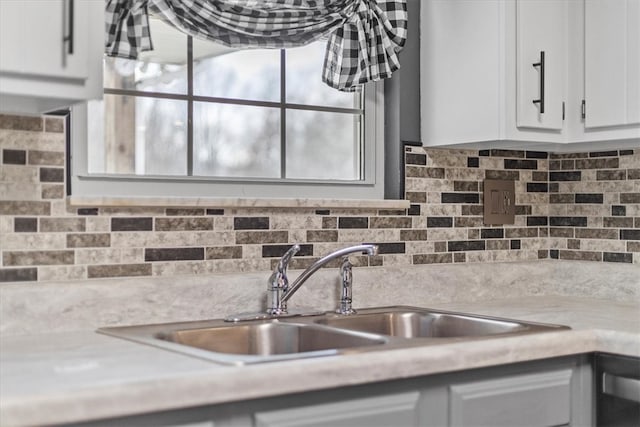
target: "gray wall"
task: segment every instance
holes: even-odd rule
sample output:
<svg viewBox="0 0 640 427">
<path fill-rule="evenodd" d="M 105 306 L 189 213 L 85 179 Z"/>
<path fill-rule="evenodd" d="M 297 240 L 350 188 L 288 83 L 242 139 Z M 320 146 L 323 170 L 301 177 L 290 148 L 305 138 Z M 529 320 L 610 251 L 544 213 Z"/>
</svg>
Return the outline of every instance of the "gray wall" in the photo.
<svg viewBox="0 0 640 427">
<path fill-rule="evenodd" d="M 419 144 L 421 140 L 420 131 L 420 6 L 420 0 L 407 0 L 408 16 L 408 38 L 405 46 L 400 55 L 401 69 L 395 72 L 392 78 L 385 81 L 385 198 L 392 199 L 404 198 L 403 184 L 404 180 L 404 163 L 403 148 L 405 143 Z"/>
</svg>

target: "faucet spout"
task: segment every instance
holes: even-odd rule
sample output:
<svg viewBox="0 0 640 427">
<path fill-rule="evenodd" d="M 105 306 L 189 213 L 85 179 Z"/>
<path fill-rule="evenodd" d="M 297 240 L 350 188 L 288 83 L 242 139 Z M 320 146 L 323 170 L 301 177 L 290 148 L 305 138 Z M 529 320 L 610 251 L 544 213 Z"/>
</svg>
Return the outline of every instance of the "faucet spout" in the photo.
<svg viewBox="0 0 640 427">
<path fill-rule="evenodd" d="M 353 253 L 364 253 L 371 257 L 378 253 L 378 246 L 371 244 L 362 244 L 341 249 L 329 254 L 315 262 L 302 273 L 296 279 L 281 296 L 281 302 L 285 304 L 310 276 L 314 274 L 319 269 L 336 258 L 340 258 Z"/>
</svg>

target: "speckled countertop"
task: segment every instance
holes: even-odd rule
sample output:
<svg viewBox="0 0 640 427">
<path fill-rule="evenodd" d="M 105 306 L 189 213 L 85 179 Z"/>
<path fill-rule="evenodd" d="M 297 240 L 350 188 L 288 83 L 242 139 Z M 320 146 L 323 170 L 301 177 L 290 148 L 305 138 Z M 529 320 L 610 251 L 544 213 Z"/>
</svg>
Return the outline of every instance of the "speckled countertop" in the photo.
<svg viewBox="0 0 640 427">
<path fill-rule="evenodd" d="M 349 385 L 482 367 L 597 351 L 640 356 L 640 302 L 615 302 L 595 299 L 542 296 L 504 300 L 435 304 L 431 307 L 572 326 L 572 330 L 522 336 L 486 339 L 469 342 L 282 362 L 287 364 L 287 369 L 276 369 L 275 363 L 238 367 L 224 366 L 160 349 L 86 331 L 3 337 L 1 342 L 0 373 L 0 425 L 36 425 L 55 422 L 74 422 L 226 402 Z M 276 371 L 279 381 L 273 381 Z"/>
</svg>

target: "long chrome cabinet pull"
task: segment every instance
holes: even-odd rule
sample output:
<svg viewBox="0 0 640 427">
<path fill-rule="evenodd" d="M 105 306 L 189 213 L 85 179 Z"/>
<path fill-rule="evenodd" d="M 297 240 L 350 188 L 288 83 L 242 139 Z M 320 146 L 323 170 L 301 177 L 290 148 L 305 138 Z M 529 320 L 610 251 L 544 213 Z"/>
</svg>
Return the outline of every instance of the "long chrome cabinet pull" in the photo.
<svg viewBox="0 0 640 427">
<path fill-rule="evenodd" d="M 605 372 L 603 374 L 602 389 L 603 393 L 617 397 L 638 402 L 640 403 L 640 380 L 637 379 L 624 377 L 610 374 Z"/>
<path fill-rule="evenodd" d="M 67 34 L 63 39 L 63 43 L 68 43 L 67 53 L 71 55 L 74 50 L 74 0 L 68 0 L 68 18 L 67 22 L 68 27 Z"/>
<path fill-rule="evenodd" d="M 542 115 L 545 109 L 545 52 L 541 50 L 540 55 L 540 60 L 536 63 L 532 63 L 533 67 L 540 67 L 539 77 L 540 85 L 539 83 L 540 89 L 540 94 L 539 98 L 532 101 L 535 104 L 539 104 L 539 110 Z"/>
</svg>

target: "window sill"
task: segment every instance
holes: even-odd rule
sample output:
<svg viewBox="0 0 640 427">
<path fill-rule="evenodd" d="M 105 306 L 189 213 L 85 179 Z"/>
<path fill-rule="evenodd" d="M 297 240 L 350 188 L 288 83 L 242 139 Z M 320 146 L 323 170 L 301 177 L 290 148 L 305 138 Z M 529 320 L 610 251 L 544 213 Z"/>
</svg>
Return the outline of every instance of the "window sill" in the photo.
<svg viewBox="0 0 640 427">
<path fill-rule="evenodd" d="M 288 199 L 282 198 L 238 198 L 170 197 L 99 197 L 71 196 L 66 198 L 69 206 L 78 208 L 83 207 L 162 207 L 173 208 L 186 207 L 221 208 L 294 208 L 343 209 L 407 209 L 411 206 L 408 200 L 360 199 L 329 199 L 295 198 Z"/>
</svg>

